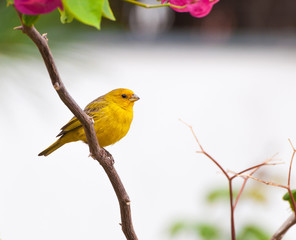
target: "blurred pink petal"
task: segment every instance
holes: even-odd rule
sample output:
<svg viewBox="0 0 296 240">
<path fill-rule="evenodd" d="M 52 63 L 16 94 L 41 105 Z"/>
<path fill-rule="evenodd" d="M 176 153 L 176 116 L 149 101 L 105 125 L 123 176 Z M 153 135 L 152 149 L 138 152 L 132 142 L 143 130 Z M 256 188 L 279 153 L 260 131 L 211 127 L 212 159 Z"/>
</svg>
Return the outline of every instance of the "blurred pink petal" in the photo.
<svg viewBox="0 0 296 240">
<path fill-rule="evenodd" d="M 62 3 L 61 0 L 14 0 L 14 4 L 17 10 L 22 13 L 25 14 L 30 15 L 34 15 L 45 14 L 50 12 L 54 10 L 58 7 L 62 9 L 63 9 Z"/>
<path fill-rule="evenodd" d="M 169 0 L 169 3 L 177 6 L 183 6 L 188 4 L 191 2 L 188 0 Z M 176 11 L 177 12 L 187 12 L 189 11 L 187 7 L 180 9 L 172 7 L 172 9 Z"/>
<path fill-rule="evenodd" d="M 206 0 L 195 0 L 197 1 L 193 1 L 187 6 L 188 10 L 192 16 L 199 18 L 204 17 L 209 14 L 212 9 L 213 5 L 219 1 L 220 0 L 212 0 L 214 1 Z"/>
</svg>

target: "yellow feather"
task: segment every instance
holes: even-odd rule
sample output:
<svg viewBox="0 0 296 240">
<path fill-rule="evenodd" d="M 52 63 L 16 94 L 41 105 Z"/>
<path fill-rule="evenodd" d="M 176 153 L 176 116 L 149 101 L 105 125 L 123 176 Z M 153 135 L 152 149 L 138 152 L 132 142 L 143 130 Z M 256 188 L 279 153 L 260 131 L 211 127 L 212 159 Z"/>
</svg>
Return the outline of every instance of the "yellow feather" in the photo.
<svg viewBox="0 0 296 240">
<path fill-rule="evenodd" d="M 133 106 L 135 101 L 140 99 L 130 90 L 120 88 L 122 89 L 116 89 L 96 99 L 86 106 L 84 110 L 86 113 L 94 119 L 94 126 L 99 143 L 101 147 L 111 145 L 123 138 L 128 133 L 133 117 Z M 83 127 L 77 118 L 73 117 L 66 125 L 62 127 L 61 132 L 57 135 L 61 137 L 46 149 L 39 154 L 39 156 L 46 156 L 65 144 L 71 142 L 80 140 L 84 142 L 87 142 Z"/>
</svg>

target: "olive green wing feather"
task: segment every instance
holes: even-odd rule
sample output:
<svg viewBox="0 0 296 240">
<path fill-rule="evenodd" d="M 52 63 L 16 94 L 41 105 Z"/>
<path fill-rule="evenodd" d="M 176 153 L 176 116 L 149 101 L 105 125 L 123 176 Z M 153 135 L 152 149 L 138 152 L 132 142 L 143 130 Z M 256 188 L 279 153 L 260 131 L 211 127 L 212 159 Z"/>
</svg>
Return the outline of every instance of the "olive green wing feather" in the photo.
<svg viewBox="0 0 296 240">
<path fill-rule="evenodd" d="M 62 136 L 66 133 L 70 131 L 80 127 L 82 126 L 79 120 L 75 117 L 73 117 L 68 123 L 61 128 L 61 132 L 57 135 L 57 137 Z"/>
<path fill-rule="evenodd" d="M 90 103 L 85 107 L 84 112 L 90 116 L 93 117 L 94 121 L 96 120 L 97 112 L 98 112 L 108 104 L 105 102 L 103 97 L 99 97 Z M 75 117 L 73 117 L 68 123 L 61 128 L 61 132 L 57 135 L 57 137 L 65 135 L 66 133 L 74 130 L 75 129 L 82 127 L 82 125 L 79 120 Z"/>
</svg>

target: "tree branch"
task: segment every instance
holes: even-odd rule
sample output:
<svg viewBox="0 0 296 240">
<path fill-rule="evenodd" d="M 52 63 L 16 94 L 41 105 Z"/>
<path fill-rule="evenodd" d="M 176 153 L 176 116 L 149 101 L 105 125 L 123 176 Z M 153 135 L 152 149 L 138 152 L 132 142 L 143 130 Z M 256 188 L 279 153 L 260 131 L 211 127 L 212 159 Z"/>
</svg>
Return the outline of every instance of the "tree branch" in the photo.
<svg viewBox="0 0 296 240">
<path fill-rule="evenodd" d="M 281 240 L 289 229 L 293 226 L 296 222 L 295 214 L 294 213 L 290 215 L 290 216 L 277 231 L 271 238 L 270 240 Z"/>
<path fill-rule="evenodd" d="M 251 178 L 259 181 L 260 179 L 255 178 L 252 176 L 260 167 L 268 165 L 276 165 L 279 163 L 270 163 L 272 159 L 269 159 L 262 163 L 248 168 L 238 173 L 233 172 L 231 171 L 227 171 L 235 174 L 231 177 L 218 162 L 210 155 L 206 152 L 200 143 L 194 131 L 192 126 L 185 122 L 181 119 L 178 119 L 187 126 L 191 131 L 200 149 L 201 150 L 199 150 L 195 152 L 203 154 L 206 156 L 218 166 L 219 168 L 223 173 L 227 179 L 229 184 L 230 206 L 231 214 L 230 212 L 231 220 L 231 239 L 234 240 L 236 239 L 235 228 L 234 215 L 234 211 L 238 202 L 239 199 L 245 187 L 248 178 Z M 239 193 L 234 204 L 233 200 L 233 195 L 232 180 L 236 178 L 238 176 L 244 177 L 244 181 Z M 243 175 L 241 174 L 253 170 L 249 175 Z M 271 184 L 265 182 L 261 180 L 261 182 L 263 182 L 267 184 Z M 290 197 L 291 195 L 292 194 L 290 190 Z"/>
<path fill-rule="evenodd" d="M 20 30 L 32 40 L 38 48 L 46 66 L 53 86 L 57 92 L 60 98 L 71 111 L 83 125 L 90 151 L 90 155 L 101 164 L 107 174 L 117 196 L 120 207 L 121 217 L 121 222 L 122 230 L 128 240 L 136 240 L 138 239 L 134 230 L 131 217 L 130 200 L 128 195 L 113 165 L 114 161 L 113 157 L 104 149 L 100 148 L 93 125 L 93 120 L 84 112 L 70 95 L 66 89 L 60 77 L 52 55 L 48 45 L 46 35 L 42 35 L 33 27 L 28 27 L 23 24 L 21 14 L 16 10 L 23 26 L 15 28 Z"/>
<path fill-rule="evenodd" d="M 235 240 L 236 238 L 235 227 L 234 216 L 234 212 L 233 195 L 232 182 L 233 178 L 230 177 L 228 173 L 224 169 L 213 157 L 206 152 L 200 143 L 194 131 L 192 126 L 185 122 L 181 119 L 178 119 L 187 126 L 191 131 L 200 149 L 201 150 L 196 152 L 199 153 L 203 154 L 209 158 L 223 173 L 226 178 L 227 178 L 229 185 L 230 204 L 230 208 L 231 228 L 231 240 Z"/>
</svg>

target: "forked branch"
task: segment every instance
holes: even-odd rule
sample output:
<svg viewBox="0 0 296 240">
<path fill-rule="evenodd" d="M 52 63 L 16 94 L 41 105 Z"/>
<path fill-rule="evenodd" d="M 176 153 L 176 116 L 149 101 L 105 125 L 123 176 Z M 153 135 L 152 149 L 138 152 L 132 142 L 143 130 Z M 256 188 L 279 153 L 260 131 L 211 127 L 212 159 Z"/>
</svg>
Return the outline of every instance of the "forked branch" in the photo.
<svg viewBox="0 0 296 240">
<path fill-rule="evenodd" d="M 287 186 L 285 185 L 275 183 L 271 181 L 265 181 L 261 179 L 252 176 L 252 174 L 244 174 L 244 172 L 236 173 L 232 173 L 238 176 L 245 178 L 250 178 L 257 181 L 267 185 L 278 187 L 282 188 L 287 190 L 289 195 L 291 199 L 291 206 L 294 212 L 283 224 L 276 232 L 272 237 L 271 240 L 281 240 L 286 233 L 296 222 L 296 210 L 295 212 L 296 207 L 296 203 L 290 187 L 291 176 L 291 172 L 293 161 L 295 156 L 296 150 L 292 143 L 290 139 L 288 139 L 293 151 L 290 162 L 288 176 L 288 181 Z"/>
<path fill-rule="evenodd" d="M 227 179 L 228 181 L 229 186 L 230 204 L 230 208 L 231 214 L 230 212 L 231 220 L 231 239 L 234 240 L 236 239 L 235 231 L 234 212 L 235 209 L 247 182 L 248 178 L 253 178 L 252 176 L 260 167 L 268 165 L 275 165 L 279 163 L 270 163 L 270 162 L 273 158 L 269 159 L 262 163 L 251 167 L 244 170 L 238 173 L 233 174 L 235 175 L 231 176 L 227 173 L 229 172 L 233 173 L 233 172 L 229 171 L 227 171 L 210 155 L 206 152 L 200 143 L 191 125 L 187 124 L 187 123 L 180 119 L 180 121 L 184 123 L 191 131 L 200 149 L 201 150 L 199 150 L 195 152 L 203 154 L 213 162 L 223 173 Z M 235 203 L 233 203 L 233 195 L 232 180 L 236 178 L 237 176 L 241 176 L 244 178 L 244 181 L 237 197 Z M 247 172 L 253 170 L 249 175 L 242 176 L 243 173 Z"/>
</svg>

